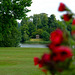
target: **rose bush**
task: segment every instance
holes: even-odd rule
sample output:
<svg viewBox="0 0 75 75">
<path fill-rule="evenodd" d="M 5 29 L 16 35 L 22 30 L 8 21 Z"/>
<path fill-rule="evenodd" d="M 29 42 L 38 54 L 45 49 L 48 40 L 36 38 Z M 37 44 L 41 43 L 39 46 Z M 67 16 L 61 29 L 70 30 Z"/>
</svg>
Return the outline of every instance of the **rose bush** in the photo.
<svg viewBox="0 0 75 75">
<path fill-rule="evenodd" d="M 44 56 L 40 57 L 42 58 L 34 57 L 34 65 L 39 65 L 39 67 L 46 75 L 48 70 L 52 75 L 54 75 L 58 72 L 63 72 L 64 70 L 68 70 L 70 65 L 72 61 L 73 51 L 71 47 L 72 47 L 70 41 L 71 43 L 71 39 L 73 41 L 71 36 L 75 36 L 75 31 L 73 28 L 70 35 L 70 31 L 69 33 L 66 27 L 68 26 L 65 26 L 65 29 L 57 29 L 54 31 L 50 33 L 50 39 L 51 43 L 48 45 L 49 51 L 50 49 L 50 53 L 46 53 L 42 55 Z M 65 11 L 68 13 L 66 15 L 65 13 L 62 17 L 62 18 L 66 23 L 66 21 L 70 21 L 72 18 L 72 26 L 74 26 L 75 24 L 75 19 L 73 17 L 73 13 L 68 9 L 64 3 L 60 3 L 58 10 L 58 11 L 62 11 L 60 12 Z"/>
</svg>

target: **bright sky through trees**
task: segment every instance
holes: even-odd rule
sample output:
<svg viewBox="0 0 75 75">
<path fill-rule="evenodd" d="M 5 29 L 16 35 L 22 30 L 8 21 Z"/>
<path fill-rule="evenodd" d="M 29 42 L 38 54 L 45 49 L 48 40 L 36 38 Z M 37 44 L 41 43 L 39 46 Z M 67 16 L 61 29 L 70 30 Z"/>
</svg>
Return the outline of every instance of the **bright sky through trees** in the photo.
<svg viewBox="0 0 75 75">
<path fill-rule="evenodd" d="M 27 13 L 29 17 L 30 16 L 34 14 L 47 13 L 49 17 L 51 14 L 55 14 L 56 18 L 56 19 L 60 19 L 60 15 L 64 14 L 59 12 L 58 11 L 58 7 L 60 2 L 62 2 L 74 12 L 75 12 L 75 0 L 32 0 L 33 2 L 31 6 L 29 8 L 31 11 Z M 65 12 L 64 11 L 64 13 L 65 13 Z"/>
</svg>

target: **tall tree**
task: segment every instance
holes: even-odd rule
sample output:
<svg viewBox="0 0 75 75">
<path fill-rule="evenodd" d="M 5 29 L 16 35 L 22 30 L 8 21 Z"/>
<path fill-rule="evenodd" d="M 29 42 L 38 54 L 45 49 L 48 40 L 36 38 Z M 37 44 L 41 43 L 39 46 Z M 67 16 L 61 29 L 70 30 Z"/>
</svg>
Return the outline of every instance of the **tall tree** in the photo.
<svg viewBox="0 0 75 75">
<path fill-rule="evenodd" d="M 33 17 L 33 23 L 36 27 L 36 31 L 38 29 L 39 21 L 39 15 L 38 14 L 34 14 Z"/>
<path fill-rule="evenodd" d="M 48 23 L 48 15 L 46 13 L 43 13 L 39 14 L 43 27 L 44 25 L 45 27 Z"/>
<path fill-rule="evenodd" d="M 22 34 L 21 42 L 24 42 L 29 39 L 29 35 L 28 37 L 29 33 L 29 28 L 27 24 L 23 24 L 21 27 L 21 36 Z"/>
<path fill-rule="evenodd" d="M 21 26 L 25 25 L 24 24 L 28 25 L 28 22 L 29 18 L 28 17 L 24 17 L 21 22 Z"/>
<path fill-rule="evenodd" d="M 43 30 L 47 30 L 48 26 L 47 27 L 48 21 L 48 17 L 46 13 L 41 13 L 39 14 L 34 14 L 33 17 L 33 22 L 36 27 L 36 29 L 41 29 L 42 27 Z"/>
<path fill-rule="evenodd" d="M 10 43 L 12 46 L 17 46 L 17 45 L 20 41 L 20 39 L 16 39 L 21 36 L 18 36 L 19 34 L 17 30 L 17 24 L 15 23 L 16 21 L 16 19 L 21 19 L 26 16 L 26 14 L 29 10 L 26 8 L 29 7 L 31 5 L 32 1 L 33 0 L 0 0 L 0 47 L 1 45 L 4 46 L 10 46 Z M 19 41 L 14 44 L 14 41 L 13 40 L 17 41 Z M 8 40 L 13 36 L 14 37 L 10 39 L 14 39 L 12 40 Z M 10 42 L 11 42 L 15 45 L 12 45 Z M 9 36 L 10 34 L 10 37 L 7 37 Z M 9 44 L 7 44 L 8 42 Z"/>
<path fill-rule="evenodd" d="M 0 47 L 15 47 L 19 45 L 21 38 L 21 34 L 17 27 L 18 24 L 17 23 L 15 20 L 12 20 L 12 23 L 4 25 L 6 24 L 3 23 L 0 25 L 1 29 L 0 35 L 1 34 Z"/>
<path fill-rule="evenodd" d="M 36 26 L 32 23 L 34 22 L 29 22 L 28 26 L 29 28 L 29 36 L 31 37 L 33 32 L 36 32 Z"/>
<path fill-rule="evenodd" d="M 0 14 L 5 15 L 3 14 L 9 15 L 14 18 L 17 19 L 21 19 L 25 16 L 28 11 L 30 11 L 25 7 L 29 7 L 31 5 L 32 1 L 30 0 L 3 0 L 1 1 L 0 2 Z"/>
<path fill-rule="evenodd" d="M 50 17 L 48 19 L 48 32 L 50 33 L 55 30 L 55 29 L 59 27 L 59 25 L 56 19 L 54 14 L 50 15 Z"/>
<path fill-rule="evenodd" d="M 47 23 L 48 25 L 48 15 L 46 13 L 42 13 L 40 14 L 39 14 L 41 21 L 43 27 L 44 28 L 42 29 L 47 31 L 48 27 Z"/>
<path fill-rule="evenodd" d="M 22 34 L 21 40 L 22 44 L 23 43 L 28 40 L 29 40 L 29 29 L 28 25 L 29 21 L 28 23 L 29 18 L 28 17 L 24 17 L 21 22 L 21 28 L 20 26 L 21 30 L 21 36 Z"/>
</svg>

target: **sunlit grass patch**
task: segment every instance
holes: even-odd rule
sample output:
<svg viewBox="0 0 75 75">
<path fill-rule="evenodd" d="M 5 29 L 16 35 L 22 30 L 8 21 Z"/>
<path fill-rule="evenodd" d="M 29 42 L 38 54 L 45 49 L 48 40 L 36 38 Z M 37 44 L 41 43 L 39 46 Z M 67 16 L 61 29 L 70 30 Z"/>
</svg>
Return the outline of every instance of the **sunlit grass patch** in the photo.
<svg viewBox="0 0 75 75">
<path fill-rule="evenodd" d="M 43 39 L 30 39 L 30 41 L 43 41 Z"/>
</svg>

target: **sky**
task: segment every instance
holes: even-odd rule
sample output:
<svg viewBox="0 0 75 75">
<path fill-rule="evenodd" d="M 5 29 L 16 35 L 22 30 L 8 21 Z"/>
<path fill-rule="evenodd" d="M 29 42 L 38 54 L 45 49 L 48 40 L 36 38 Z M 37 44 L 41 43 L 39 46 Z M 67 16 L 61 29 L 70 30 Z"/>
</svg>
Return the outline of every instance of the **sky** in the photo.
<svg viewBox="0 0 75 75">
<path fill-rule="evenodd" d="M 27 13 L 28 17 L 32 15 L 33 17 L 33 14 L 37 14 L 44 13 L 48 14 L 49 17 L 51 14 L 55 14 L 56 18 L 57 19 L 61 20 L 60 17 L 63 13 L 64 12 L 58 12 L 58 8 L 61 1 L 63 3 L 69 8 L 71 8 L 69 9 L 73 11 L 71 12 L 75 12 L 75 0 L 32 0 L 33 3 L 32 3 L 30 7 L 27 8 L 31 10 L 31 11 Z"/>
<path fill-rule="evenodd" d="M 31 16 L 33 16 L 35 14 L 45 13 L 48 14 L 49 17 L 51 14 L 55 14 L 57 20 L 61 20 L 60 16 L 64 13 L 66 12 L 58 12 L 58 8 L 60 3 L 62 2 L 63 3 L 71 10 L 72 10 L 73 14 L 75 11 L 75 0 L 32 0 L 33 3 L 32 3 L 30 7 L 26 7 L 31 10 L 31 11 L 27 13 L 28 17 Z"/>
</svg>

